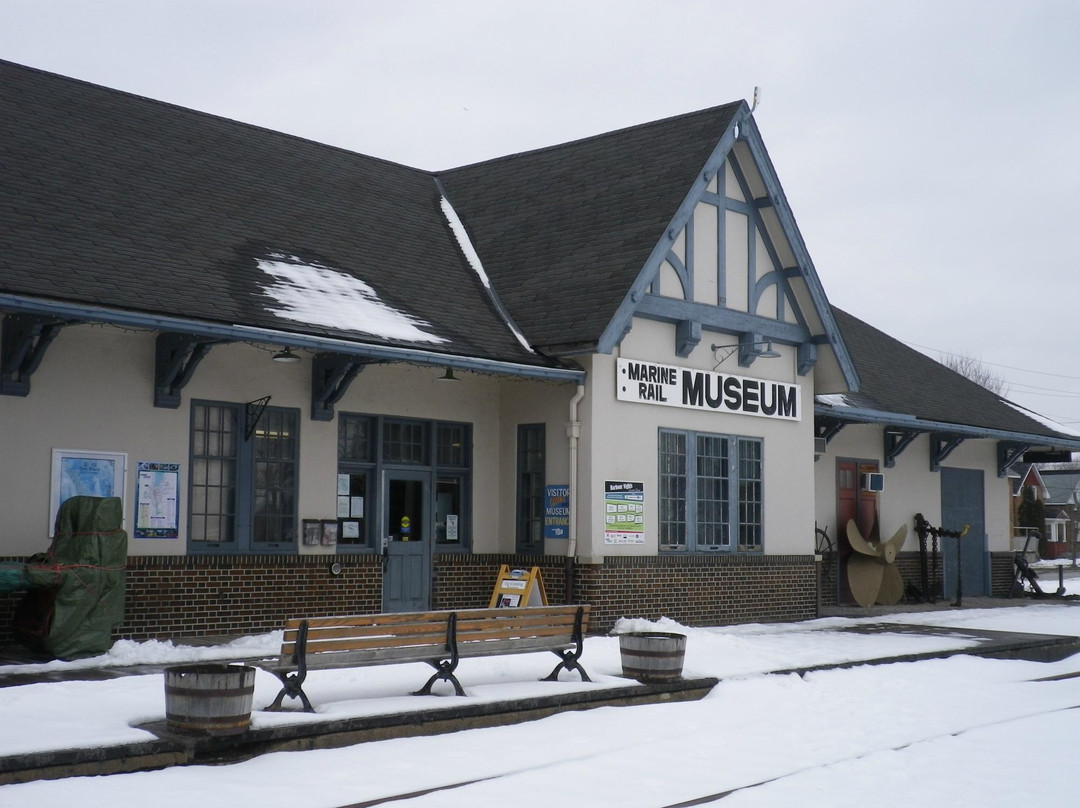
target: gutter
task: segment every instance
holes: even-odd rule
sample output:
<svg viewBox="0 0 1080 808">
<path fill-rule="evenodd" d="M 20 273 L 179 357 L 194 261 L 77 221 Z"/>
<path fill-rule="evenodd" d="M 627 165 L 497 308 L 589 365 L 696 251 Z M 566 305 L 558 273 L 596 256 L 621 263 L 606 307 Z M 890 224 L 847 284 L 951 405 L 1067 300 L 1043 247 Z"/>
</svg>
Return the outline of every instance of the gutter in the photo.
<svg viewBox="0 0 1080 808">
<path fill-rule="evenodd" d="M 418 364 L 582 384 L 585 378 L 585 371 L 463 356 L 409 348 L 354 342 L 346 339 L 316 336 L 251 326 L 218 323 L 115 309 L 99 306 L 59 302 L 0 293 L 0 311 L 39 314 L 78 321 L 119 325 L 182 333 L 233 341 L 244 341 L 364 357 L 382 361 Z"/>
<path fill-rule="evenodd" d="M 914 431 L 933 432 L 944 432 L 971 438 L 992 439 L 1080 451 L 1080 438 L 1055 437 L 1046 435 L 985 428 L 946 422 L 924 420 L 912 415 L 859 408 L 839 408 L 815 404 L 814 409 L 815 416 L 823 416 L 851 422 L 895 427 Z"/>
</svg>

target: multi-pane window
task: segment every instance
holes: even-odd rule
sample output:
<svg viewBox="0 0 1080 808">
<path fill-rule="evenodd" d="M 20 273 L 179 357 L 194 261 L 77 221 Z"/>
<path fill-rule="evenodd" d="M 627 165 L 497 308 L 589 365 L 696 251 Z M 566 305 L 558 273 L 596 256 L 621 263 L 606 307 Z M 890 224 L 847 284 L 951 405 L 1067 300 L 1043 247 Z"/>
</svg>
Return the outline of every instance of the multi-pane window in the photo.
<svg viewBox="0 0 1080 808">
<path fill-rule="evenodd" d="M 386 420 L 383 424 L 382 457 L 383 462 L 399 464 L 427 465 L 427 422 Z"/>
<path fill-rule="evenodd" d="M 469 427 L 465 424 L 441 423 L 436 426 L 436 468 L 435 538 L 437 543 L 449 546 L 460 546 L 463 542 L 466 527 L 464 523 L 467 485 L 469 472 Z"/>
<path fill-rule="evenodd" d="M 346 413 L 338 415 L 338 480 L 339 514 L 347 503 L 349 515 L 339 517 L 338 549 L 364 549 L 376 546 L 381 504 L 375 496 L 380 471 L 385 465 L 406 466 L 432 471 L 434 485 L 434 535 L 436 543 L 446 550 L 467 548 L 469 535 L 468 516 L 471 467 L 471 426 L 463 423 L 420 421 Z"/>
<path fill-rule="evenodd" d="M 543 548 L 543 531 L 545 472 L 545 424 L 540 424 L 518 425 L 517 466 L 517 519 L 516 542 L 517 551 L 523 553 L 541 552 Z"/>
<path fill-rule="evenodd" d="M 762 544 L 762 441 L 758 439 L 662 429 L 659 434 L 659 537 L 661 551 L 703 552 L 714 551 L 761 551 Z"/>
<path fill-rule="evenodd" d="M 297 527 L 299 414 L 297 410 L 268 407 L 258 413 L 236 404 L 193 401 L 192 411 L 189 540 L 193 548 L 210 551 L 265 552 L 295 548 Z M 245 424 L 246 418 L 258 418 L 254 424 Z"/>
<path fill-rule="evenodd" d="M 191 542 L 234 542 L 236 535 L 236 492 L 239 462 L 239 408 L 233 405 L 195 404 L 193 410 L 191 461 L 191 484 L 189 538 Z"/>
</svg>

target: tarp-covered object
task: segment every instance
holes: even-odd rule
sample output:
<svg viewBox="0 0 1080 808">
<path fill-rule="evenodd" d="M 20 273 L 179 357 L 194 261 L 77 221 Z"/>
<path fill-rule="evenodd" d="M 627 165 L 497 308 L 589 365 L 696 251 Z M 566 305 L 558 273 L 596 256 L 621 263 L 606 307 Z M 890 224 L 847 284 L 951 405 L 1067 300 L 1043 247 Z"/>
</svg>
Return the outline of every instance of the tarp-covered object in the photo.
<svg viewBox="0 0 1080 808">
<path fill-rule="evenodd" d="M 127 534 L 122 528 L 122 504 L 121 499 L 78 496 L 65 500 L 58 512 L 54 539 L 45 557 L 29 560 L 27 572 L 32 590 L 17 610 L 14 630 L 20 640 L 61 659 L 71 659 L 104 653 L 110 648 L 112 629 L 121 623 L 124 617 L 125 567 L 127 556 Z"/>
</svg>

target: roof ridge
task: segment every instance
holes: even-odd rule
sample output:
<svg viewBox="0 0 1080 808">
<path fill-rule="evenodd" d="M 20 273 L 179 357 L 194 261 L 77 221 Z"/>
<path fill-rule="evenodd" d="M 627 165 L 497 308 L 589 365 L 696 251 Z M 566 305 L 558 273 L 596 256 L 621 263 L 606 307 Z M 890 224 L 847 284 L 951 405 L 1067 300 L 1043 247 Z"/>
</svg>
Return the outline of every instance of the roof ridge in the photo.
<svg viewBox="0 0 1080 808">
<path fill-rule="evenodd" d="M 435 176 L 435 172 L 328 143 L 218 114 L 151 97 L 51 71 L 2 59 L 0 59 L 0 67 L 8 67 L 38 74 L 61 82 L 79 84 L 94 90 L 110 94 L 124 96 L 142 102 L 163 106 L 182 113 L 210 119 L 241 127 L 258 131 L 278 137 L 310 144 L 318 147 L 335 151 L 351 157 L 374 161 L 424 175 L 430 178 Z"/>
<path fill-rule="evenodd" d="M 706 108 L 630 125 L 613 130 L 609 130 L 555 144 L 525 150 L 439 170 L 433 173 L 437 176 L 452 173 L 461 170 L 472 169 L 528 156 L 536 155 L 566 148 L 574 148 L 589 142 L 610 137 L 622 136 L 631 131 L 648 129 L 652 127 L 666 126 L 681 119 L 715 113 L 745 104 L 745 99 Z"/>
</svg>

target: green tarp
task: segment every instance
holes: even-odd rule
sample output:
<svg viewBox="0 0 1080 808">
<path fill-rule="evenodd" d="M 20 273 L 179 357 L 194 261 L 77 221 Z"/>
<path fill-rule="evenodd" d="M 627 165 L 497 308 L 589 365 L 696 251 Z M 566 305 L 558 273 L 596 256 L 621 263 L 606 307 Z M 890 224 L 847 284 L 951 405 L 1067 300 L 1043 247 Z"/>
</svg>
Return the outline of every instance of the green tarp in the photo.
<svg viewBox="0 0 1080 808">
<path fill-rule="evenodd" d="M 122 528 L 122 501 L 115 497 L 105 498 L 80 496 L 68 499 L 60 507 L 56 522 L 55 537 L 45 556 L 30 559 L 25 569 L 31 588 L 52 590 L 51 614 L 38 615 L 36 631 L 15 631 L 54 657 L 71 659 L 104 653 L 110 648 L 112 629 L 121 623 L 124 617 L 125 571 L 127 556 L 127 534 Z M 47 600 L 39 597 L 35 602 L 47 605 Z"/>
</svg>

